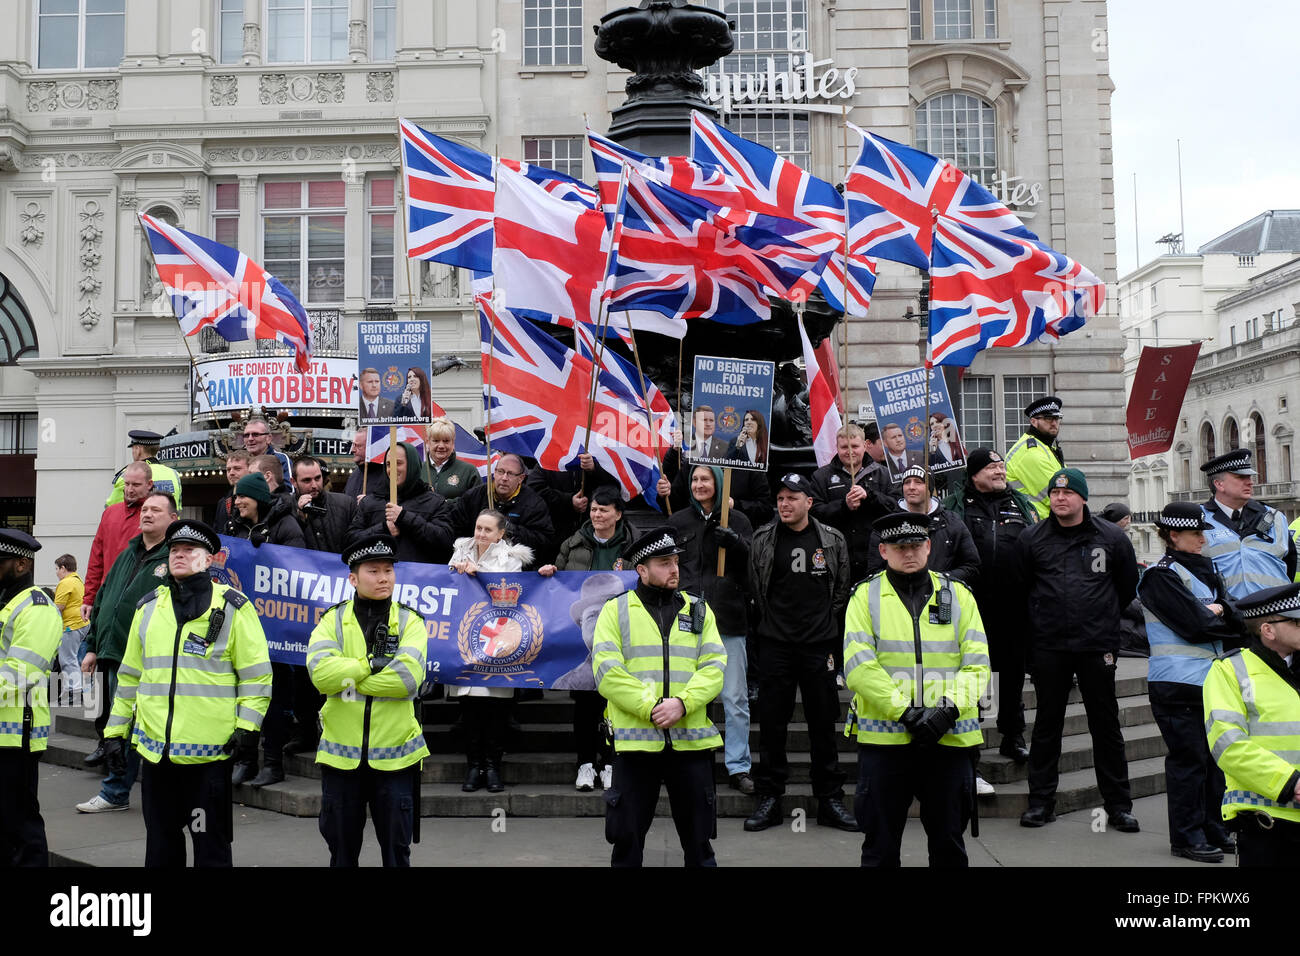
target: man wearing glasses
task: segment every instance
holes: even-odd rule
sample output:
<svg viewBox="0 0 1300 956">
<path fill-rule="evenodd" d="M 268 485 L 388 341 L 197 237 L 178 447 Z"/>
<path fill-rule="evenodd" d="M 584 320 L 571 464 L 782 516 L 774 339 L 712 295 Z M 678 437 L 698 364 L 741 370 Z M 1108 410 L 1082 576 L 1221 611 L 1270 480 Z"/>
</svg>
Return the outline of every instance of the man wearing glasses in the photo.
<svg viewBox="0 0 1300 956">
<path fill-rule="evenodd" d="M 539 494 L 525 484 L 527 470 L 521 458 L 513 453 L 500 456 L 493 471 L 492 484 L 495 508 L 506 516 L 510 526 L 509 534 L 513 543 L 527 545 L 537 556 L 553 553 L 554 530 L 548 506 Z M 456 498 L 450 511 L 439 517 L 449 549 L 456 538 L 472 536 L 478 516 L 488 505 L 488 484 L 478 484 Z M 532 563 L 523 569 L 532 570 Z"/>
<path fill-rule="evenodd" d="M 291 493 L 295 490 L 291 478 L 292 468 L 288 455 L 273 448 L 270 427 L 266 420 L 259 418 L 249 418 L 246 422 L 242 433 L 244 448 L 252 458 L 264 455 L 273 455 L 280 461 L 285 485 Z"/>
</svg>

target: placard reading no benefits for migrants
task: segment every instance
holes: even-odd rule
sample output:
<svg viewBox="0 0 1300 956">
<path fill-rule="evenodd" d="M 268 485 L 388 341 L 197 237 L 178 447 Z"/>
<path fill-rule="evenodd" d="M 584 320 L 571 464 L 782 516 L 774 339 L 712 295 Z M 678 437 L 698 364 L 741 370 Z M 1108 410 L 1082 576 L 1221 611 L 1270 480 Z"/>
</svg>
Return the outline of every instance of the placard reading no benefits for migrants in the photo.
<svg viewBox="0 0 1300 956">
<path fill-rule="evenodd" d="M 359 405 L 361 425 L 427 424 L 431 419 L 430 411 L 432 400 L 430 382 L 431 354 L 430 325 L 422 321 L 363 321 L 358 324 L 358 348 L 357 371 L 360 394 Z"/>
<path fill-rule="evenodd" d="M 768 465 L 769 423 L 771 419 L 775 363 L 768 361 L 701 356 L 695 358 L 691 427 L 684 436 L 687 460 L 694 464 L 706 464 L 766 472 Z"/>
<path fill-rule="evenodd" d="M 892 481 L 898 482 L 906 468 L 927 463 L 932 472 L 940 474 L 964 468 L 965 457 L 945 379 L 939 370 L 930 373 L 929 424 L 927 428 L 926 372 L 923 367 L 869 381 L 868 385 L 885 453 L 885 460 Z"/>
</svg>

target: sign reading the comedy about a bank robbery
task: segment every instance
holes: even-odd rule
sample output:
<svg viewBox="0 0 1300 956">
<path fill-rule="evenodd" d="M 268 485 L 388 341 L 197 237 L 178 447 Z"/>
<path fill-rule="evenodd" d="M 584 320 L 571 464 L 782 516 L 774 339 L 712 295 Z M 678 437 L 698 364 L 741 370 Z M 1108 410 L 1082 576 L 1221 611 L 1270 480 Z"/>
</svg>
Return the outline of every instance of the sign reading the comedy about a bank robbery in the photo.
<svg viewBox="0 0 1300 956">
<path fill-rule="evenodd" d="M 360 390 L 359 407 L 361 425 L 427 424 L 431 419 L 432 397 L 430 383 L 431 356 L 430 325 L 421 321 L 363 321 L 358 324 L 358 354 L 356 370 Z"/>
<path fill-rule="evenodd" d="M 869 381 L 869 388 L 891 481 L 897 483 L 907 467 L 928 465 L 931 472 L 941 474 L 964 468 L 965 456 L 945 380 L 940 371 L 932 371 L 929 378 L 928 425 L 927 416 L 926 369 L 918 368 Z"/>
<path fill-rule="evenodd" d="M 762 471 L 767 471 L 769 452 L 769 424 L 771 417 L 775 364 L 769 361 L 697 356 L 695 362 L 691 423 L 683 437 L 687 460 L 693 463 Z"/>
<path fill-rule="evenodd" d="M 427 679 L 450 686 L 540 687 L 575 690 L 595 690 L 591 649 L 596 618 L 606 601 L 638 583 L 634 572 L 558 572 L 549 579 L 533 573 L 499 573 L 459 574 L 447 566 L 402 561 L 395 565 L 396 583 L 393 599 L 416 610 L 425 621 L 429 633 Z M 268 544 L 255 548 L 246 540 L 222 536 L 222 547 L 209 572 L 216 581 L 237 588 L 250 598 L 262 622 L 272 661 L 302 665 L 312 630 L 328 608 L 353 596 L 347 570 L 336 555 Z"/>
<path fill-rule="evenodd" d="M 237 357 L 198 361 L 194 366 L 191 386 L 193 417 L 204 417 L 210 414 L 259 406 L 331 412 L 345 412 L 357 407 L 356 365 L 351 358 L 313 358 L 306 372 L 298 372 L 293 357 L 245 355 Z"/>
</svg>

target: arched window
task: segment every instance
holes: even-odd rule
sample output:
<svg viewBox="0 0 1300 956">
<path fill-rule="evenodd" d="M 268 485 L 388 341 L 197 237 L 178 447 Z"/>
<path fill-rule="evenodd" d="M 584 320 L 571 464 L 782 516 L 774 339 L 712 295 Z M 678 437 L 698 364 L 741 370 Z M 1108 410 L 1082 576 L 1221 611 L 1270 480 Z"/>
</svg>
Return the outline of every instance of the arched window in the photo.
<svg viewBox="0 0 1300 956">
<path fill-rule="evenodd" d="M 1215 437 L 1215 433 L 1211 423 L 1205 421 L 1201 428 L 1201 449 L 1202 463 L 1207 462 L 1217 456 Z"/>
<path fill-rule="evenodd" d="M 142 251 L 140 291 L 140 305 L 142 309 L 149 309 L 158 298 L 163 295 L 163 288 L 158 276 L 153 259 L 148 246 L 142 239 Z M 170 206 L 158 205 L 147 210 L 148 215 L 157 220 L 179 228 L 181 222 L 175 211 Z M 166 315 L 170 314 L 170 306 L 165 303 L 159 306 L 161 314 Z"/>
<path fill-rule="evenodd" d="M 1229 417 L 1224 424 L 1224 431 L 1225 453 L 1240 447 L 1240 438 L 1238 425 L 1235 418 Z"/>
<path fill-rule="evenodd" d="M 952 163 L 987 186 L 997 175 L 996 114 L 992 106 L 972 94 L 953 92 L 933 96 L 915 109 L 916 146 Z"/>
<path fill-rule="evenodd" d="M 1254 427 L 1254 440 L 1253 445 L 1254 467 L 1258 474 L 1254 481 L 1261 485 L 1267 483 L 1266 433 L 1262 417 L 1258 412 L 1253 412 L 1250 417 Z"/>
<path fill-rule="evenodd" d="M 18 291 L 4 274 L 0 274 L 0 366 L 17 364 L 17 359 L 25 355 L 36 356 L 38 352 L 37 338 L 34 325 L 26 305 Z"/>
</svg>

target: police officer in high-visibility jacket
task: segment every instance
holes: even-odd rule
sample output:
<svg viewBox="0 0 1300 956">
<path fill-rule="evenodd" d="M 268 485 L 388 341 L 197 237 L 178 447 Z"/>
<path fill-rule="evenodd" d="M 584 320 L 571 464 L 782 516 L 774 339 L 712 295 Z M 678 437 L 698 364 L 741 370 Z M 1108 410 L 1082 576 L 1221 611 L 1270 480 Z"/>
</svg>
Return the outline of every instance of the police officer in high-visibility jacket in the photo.
<svg viewBox="0 0 1300 956">
<path fill-rule="evenodd" d="M 857 728 L 859 774 L 854 807 L 863 834 L 862 866 L 899 867 L 902 835 L 913 796 L 919 798 L 921 820 L 927 834 L 930 866 L 967 866 L 963 835 L 975 801 L 972 750 L 982 744 L 977 704 L 991 673 L 987 645 L 976 601 L 965 585 L 927 569 L 930 546 L 928 523 L 907 512 L 880 518 L 876 526 L 887 568 L 857 585 L 847 607 L 844 642 L 846 682 L 855 695 L 845 735 Z"/>
<path fill-rule="evenodd" d="M 314 686 L 328 697 L 321 712 L 322 728 L 316 759 L 321 771 L 322 799 L 319 828 L 331 851 L 330 867 L 357 867 L 368 806 L 385 867 L 407 867 L 419 808 L 419 777 L 422 759 L 429 754 L 413 702 L 425 678 L 428 632 L 423 618 L 415 610 L 392 600 L 395 578 L 396 544 L 390 535 L 370 533 L 353 537 L 342 553 L 356 597 L 327 609 L 312 634 L 307 650 L 307 668 Z"/>
<path fill-rule="evenodd" d="M 147 867 L 184 867 L 186 860 L 184 833 L 188 829 L 194 846 L 194 865 L 199 867 L 232 866 L 232 760 L 249 759 L 256 753 L 258 734 L 270 700 L 271 672 L 266 638 L 254 607 L 242 592 L 210 580 L 207 570 L 221 543 L 216 533 L 202 522 L 183 518 L 167 528 L 168 576 L 165 583 L 139 600 L 118 674 L 118 687 L 104 735 L 109 768 L 123 771 L 128 731 L 143 761 L 141 778 Z"/>
<path fill-rule="evenodd" d="M 38 803 L 39 760 L 47 745 L 50 728 L 48 677 L 62 637 L 61 616 L 45 593 L 34 585 L 34 555 L 42 545 L 29 535 L 15 529 L 0 529 L 0 866 L 48 866 L 46 834 Z"/>
<path fill-rule="evenodd" d="M 1206 531 L 1206 543 L 1203 553 L 1210 558 L 1225 581 L 1229 594 L 1236 600 L 1259 590 L 1291 582 L 1297 571 L 1297 552 L 1284 513 L 1253 499 L 1253 477 L 1258 474 L 1252 466 L 1252 452 L 1238 447 L 1201 465 L 1214 492 L 1202 509 L 1211 528 Z"/>
<path fill-rule="evenodd" d="M 687 866 L 716 866 L 710 839 L 716 836 L 715 793 L 712 751 L 722 746 L 722 739 L 705 710 L 723 688 L 726 653 L 712 612 L 700 598 L 679 590 L 678 555 L 683 552 L 667 529 L 646 533 L 632 544 L 626 555 L 641 579 L 636 588 L 606 602 L 598 618 L 593 641 L 593 669 L 598 690 L 605 699 L 614 742 L 613 787 L 606 790 L 606 839 L 613 845 L 612 866 L 641 866 L 645 838 L 654 816 L 661 785 L 667 789 L 673 817 Z"/>
<path fill-rule="evenodd" d="M 1237 830 L 1238 863 L 1242 866 L 1300 866 L 1300 771 L 1296 757 L 1300 747 L 1300 677 L 1300 584 L 1291 583 L 1257 592 L 1236 603 L 1251 635 L 1246 648 L 1231 650 L 1213 664 L 1205 680 L 1203 705 L 1210 751 L 1227 779 L 1221 812 L 1226 823 Z"/>
<path fill-rule="evenodd" d="M 179 474 L 174 470 L 158 462 L 156 457 L 163 436 L 155 432 L 144 430 L 131 430 L 128 434 L 129 439 L 128 446 L 134 462 L 145 462 L 150 466 L 153 491 L 171 494 L 179 510 L 181 506 L 182 489 Z M 105 508 L 125 500 L 125 475 L 126 465 L 115 474 L 111 491 L 105 502 Z"/>
<path fill-rule="evenodd" d="M 1030 498 L 1040 520 L 1046 518 L 1050 511 L 1048 482 L 1065 463 L 1064 454 L 1058 440 L 1063 402 L 1057 396 L 1045 396 L 1030 403 L 1024 410 L 1030 424 L 1008 453 L 1006 459 L 1006 474 L 1008 486 Z"/>
</svg>

